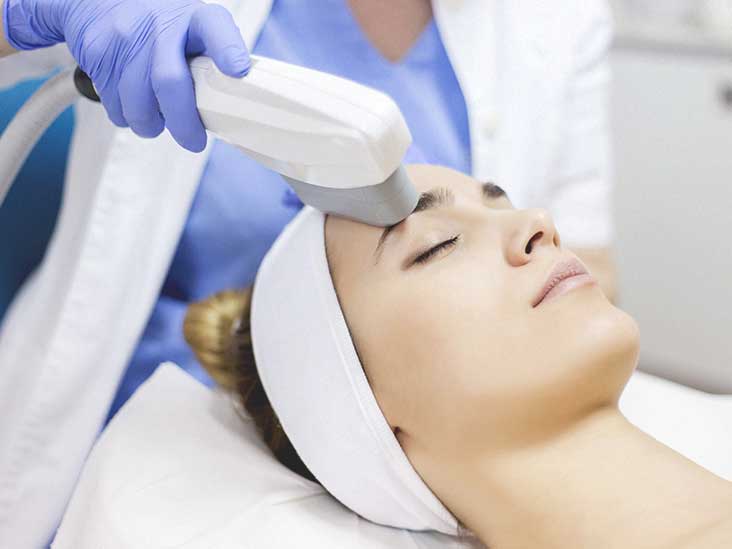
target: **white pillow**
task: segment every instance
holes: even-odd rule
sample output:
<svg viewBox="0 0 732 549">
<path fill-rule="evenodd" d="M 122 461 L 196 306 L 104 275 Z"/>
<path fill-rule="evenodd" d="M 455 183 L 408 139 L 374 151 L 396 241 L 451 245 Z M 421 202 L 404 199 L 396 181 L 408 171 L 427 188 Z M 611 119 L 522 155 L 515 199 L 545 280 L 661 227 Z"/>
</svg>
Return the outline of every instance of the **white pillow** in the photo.
<svg viewBox="0 0 732 549">
<path fill-rule="evenodd" d="M 464 548 L 479 546 L 437 533 L 417 533 L 376 525 L 357 516 L 317 485 L 290 471 L 274 458 L 256 431 L 253 422 L 238 417 L 227 396 L 207 389 L 171 362 L 161 365 L 121 409 L 98 440 L 87 461 L 52 547 L 59 549 L 198 548 L 306 549 L 351 548 L 415 549 Z"/>
</svg>

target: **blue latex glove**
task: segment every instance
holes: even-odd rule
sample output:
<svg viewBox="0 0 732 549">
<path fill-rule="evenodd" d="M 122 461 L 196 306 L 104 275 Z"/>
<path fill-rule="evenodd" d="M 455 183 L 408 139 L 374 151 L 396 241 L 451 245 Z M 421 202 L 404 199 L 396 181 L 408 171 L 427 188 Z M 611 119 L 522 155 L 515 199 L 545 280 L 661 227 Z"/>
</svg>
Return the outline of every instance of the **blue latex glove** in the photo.
<svg viewBox="0 0 732 549">
<path fill-rule="evenodd" d="M 5 33 L 9 43 L 18 50 L 34 49 L 65 41 L 82 70 L 89 75 L 112 122 L 121 127 L 129 127 L 141 137 L 155 137 L 166 127 L 179 144 L 195 153 L 203 150 L 206 144 L 206 135 L 195 105 L 194 88 L 185 56 L 204 55 L 211 57 L 222 72 L 230 76 L 239 77 L 247 73 L 250 66 L 249 52 L 231 15 L 225 8 L 215 4 L 206 4 L 198 0 L 5 0 L 4 20 Z"/>
</svg>

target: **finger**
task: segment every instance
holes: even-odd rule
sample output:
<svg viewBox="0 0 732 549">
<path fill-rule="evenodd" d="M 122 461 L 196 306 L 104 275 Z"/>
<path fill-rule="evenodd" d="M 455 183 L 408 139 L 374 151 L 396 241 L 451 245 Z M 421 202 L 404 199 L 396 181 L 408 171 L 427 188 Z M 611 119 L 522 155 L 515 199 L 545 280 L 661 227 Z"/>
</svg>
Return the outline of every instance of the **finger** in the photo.
<svg viewBox="0 0 732 549">
<path fill-rule="evenodd" d="M 239 30 L 230 12 L 222 6 L 217 4 L 206 4 L 194 12 L 189 25 L 188 36 L 188 43 L 186 49 L 187 55 L 198 55 L 202 54 L 212 58 L 217 66 L 223 73 L 233 77 L 240 77 L 246 75 L 251 65 L 250 55 Z"/>
<path fill-rule="evenodd" d="M 95 89 L 97 89 L 100 100 L 106 111 L 108 117 L 116 126 L 124 128 L 128 126 L 123 115 L 123 113 L 119 96 L 118 88 L 108 85 L 109 86 L 97 87 L 95 84 Z"/>
<path fill-rule="evenodd" d="M 163 131 L 165 124 L 162 116 L 159 111 L 158 103 L 152 88 L 149 73 L 149 57 L 144 55 L 137 55 L 124 70 L 119 85 L 119 95 L 123 114 L 126 121 L 134 132 L 142 137 L 152 138 L 157 136 Z"/>
<path fill-rule="evenodd" d="M 196 107 L 192 78 L 184 54 L 182 46 L 161 41 L 157 45 L 153 55 L 153 62 L 150 75 L 153 90 L 155 95 L 166 126 L 175 140 L 183 147 L 193 152 L 201 152 L 206 146 L 206 134 Z"/>
</svg>

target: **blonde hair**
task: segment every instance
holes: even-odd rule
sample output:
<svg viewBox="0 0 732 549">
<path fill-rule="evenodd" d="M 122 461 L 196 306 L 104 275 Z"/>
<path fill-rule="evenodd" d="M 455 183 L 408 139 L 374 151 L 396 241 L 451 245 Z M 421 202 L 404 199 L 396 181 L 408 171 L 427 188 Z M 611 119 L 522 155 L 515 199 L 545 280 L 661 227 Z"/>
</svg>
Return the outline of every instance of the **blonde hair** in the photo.
<svg viewBox="0 0 732 549">
<path fill-rule="evenodd" d="M 183 327 L 184 337 L 203 367 L 220 387 L 235 394 L 254 422 L 261 436 L 278 461 L 296 473 L 314 482 L 318 482 L 299 457 L 283 430 L 264 390 L 256 368 L 250 332 L 250 307 L 252 287 L 241 290 L 227 290 L 219 292 L 204 300 L 190 305 L 186 314 Z"/>
</svg>

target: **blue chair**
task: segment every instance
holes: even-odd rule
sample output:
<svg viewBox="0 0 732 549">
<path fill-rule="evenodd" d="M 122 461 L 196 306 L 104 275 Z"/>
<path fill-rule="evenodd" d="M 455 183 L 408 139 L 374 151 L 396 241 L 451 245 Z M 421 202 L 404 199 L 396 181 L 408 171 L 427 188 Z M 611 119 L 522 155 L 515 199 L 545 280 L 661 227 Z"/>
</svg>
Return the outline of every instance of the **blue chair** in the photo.
<svg viewBox="0 0 732 549">
<path fill-rule="evenodd" d="M 54 228 L 60 205 L 65 170 L 73 124 L 73 108 L 69 108 L 51 125 L 30 154 L 0 209 L 0 300 L 0 323 L 15 293 L 42 258 Z M 4 129 L 23 103 L 45 80 L 25 81 L 10 89 L 0 92 L 0 132 Z"/>
</svg>

